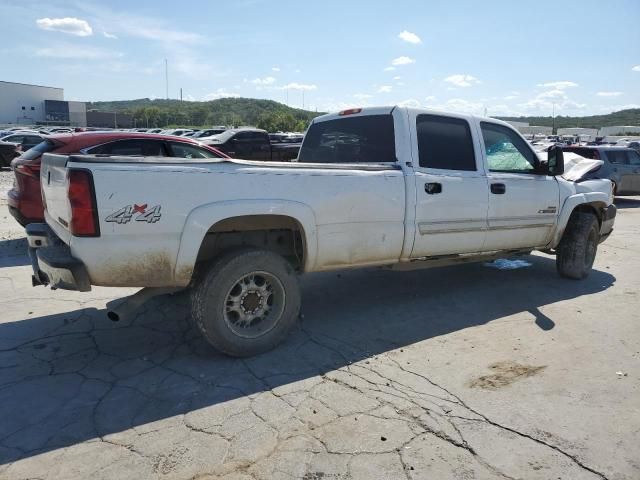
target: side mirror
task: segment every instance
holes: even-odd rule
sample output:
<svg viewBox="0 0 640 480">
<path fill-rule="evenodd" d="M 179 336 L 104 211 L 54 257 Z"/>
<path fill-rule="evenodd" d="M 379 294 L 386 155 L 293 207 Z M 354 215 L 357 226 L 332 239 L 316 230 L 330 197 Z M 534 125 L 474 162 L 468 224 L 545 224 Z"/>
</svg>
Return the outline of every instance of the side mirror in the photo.
<svg viewBox="0 0 640 480">
<path fill-rule="evenodd" d="M 555 176 L 561 176 L 564 172 L 564 163 L 563 152 L 560 146 L 553 146 L 548 149 L 547 171 L 548 175 Z"/>
</svg>

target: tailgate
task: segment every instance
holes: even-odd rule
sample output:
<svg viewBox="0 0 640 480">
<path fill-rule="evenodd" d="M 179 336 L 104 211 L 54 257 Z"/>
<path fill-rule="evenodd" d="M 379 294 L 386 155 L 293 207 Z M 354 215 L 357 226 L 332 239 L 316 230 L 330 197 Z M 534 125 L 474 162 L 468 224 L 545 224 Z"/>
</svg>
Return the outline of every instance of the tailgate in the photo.
<svg viewBox="0 0 640 480">
<path fill-rule="evenodd" d="M 45 210 L 45 217 L 49 222 L 53 222 L 67 230 L 69 229 L 69 223 L 71 219 L 71 209 L 67 194 L 68 185 L 67 170 L 66 166 L 69 156 L 63 155 L 49 154 L 45 153 L 42 158 L 41 173 L 41 186 Z M 55 230 L 56 225 L 52 225 Z"/>
</svg>

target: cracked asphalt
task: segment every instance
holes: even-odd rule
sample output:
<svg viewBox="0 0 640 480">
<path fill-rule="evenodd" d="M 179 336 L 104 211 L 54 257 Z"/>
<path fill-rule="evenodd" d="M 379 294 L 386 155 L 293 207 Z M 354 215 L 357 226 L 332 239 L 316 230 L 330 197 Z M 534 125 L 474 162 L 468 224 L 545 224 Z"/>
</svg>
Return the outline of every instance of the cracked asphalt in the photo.
<svg viewBox="0 0 640 480">
<path fill-rule="evenodd" d="M 5 195 L 11 173 L 2 171 L 0 181 L 0 479 L 305 479 L 639 479 L 640 471 L 640 198 L 620 200 L 615 233 L 600 247 L 593 273 L 585 282 L 559 279 L 553 258 L 540 253 L 526 258 L 533 265 L 508 272 L 477 264 L 404 273 L 374 270 L 309 275 L 303 278 L 303 319 L 284 345 L 269 353 L 242 361 L 217 354 L 190 328 L 187 293 L 158 297 L 145 304 L 132 320 L 113 323 L 106 318 L 105 305 L 136 290 L 97 288 L 88 294 L 32 288 L 23 232 L 7 213 Z"/>
</svg>

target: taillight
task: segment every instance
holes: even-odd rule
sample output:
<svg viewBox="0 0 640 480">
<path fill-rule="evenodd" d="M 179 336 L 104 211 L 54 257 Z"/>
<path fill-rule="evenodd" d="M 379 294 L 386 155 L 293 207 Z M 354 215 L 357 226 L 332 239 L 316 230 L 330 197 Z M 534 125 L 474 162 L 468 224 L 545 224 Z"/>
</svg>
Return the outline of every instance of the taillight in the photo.
<svg viewBox="0 0 640 480">
<path fill-rule="evenodd" d="M 24 175 L 36 178 L 39 178 L 40 174 L 40 163 L 33 164 L 16 163 L 14 166 L 14 171 Z"/>
<path fill-rule="evenodd" d="M 362 110 L 362 108 L 350 108 L 352 109 L 348 109 L 340 111 L 339 114 L 341 116 L 356 114 L 361 112 Z"/>
<path fill-rule="evenodd" d="M 71 214 L 70 231 L 74 236 L 91 237 L 96 237 L 100 236 L 94 187 L 91 172 L 84 170 L 79 170 L 73 169 L 68 171 L 68 196 L 71 208 Z"/>
</svg>

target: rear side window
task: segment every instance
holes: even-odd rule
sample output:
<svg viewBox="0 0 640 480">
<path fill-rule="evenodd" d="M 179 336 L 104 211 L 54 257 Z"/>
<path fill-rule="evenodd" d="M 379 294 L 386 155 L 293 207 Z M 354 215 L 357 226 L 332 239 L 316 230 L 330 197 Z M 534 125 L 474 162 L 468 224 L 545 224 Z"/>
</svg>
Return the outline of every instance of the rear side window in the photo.
<svg viewBox="0 0 640 480">
<path fill-rule="evenodd" d="M 424 168 L 470 171 L 476 171 L 476 164 L 470 128 L 467 121 L 455 118 L 433 115 L 418 115 L 416 123 L 420 166 Z"/>
<path fill-rule="evenodd" d="M 336 119 L 312 124 L 306 135 L 297 162 L 308 163 L 390 163 L 396 161 L 394 128 L 393 117 L 389 114 Z"/>
<path fill-rule="evenodd" d="M 127 140 L 116 141 L 92 148 L 86 151 L 90 154 L 105 154 L 127 156 L 165 156 L 162 141 L 155 140 L 135 139 L 131 139 Z"/>
<path fill-rule="evenodd" d="M 56 144 L 49 140 L 44 140 L 23 154 L 21 155 L 21 159 L 28 160 L 34 160 L 38 158 L 43 154 L 51 151 L 56 148 Z"/>
<path fill-rule="evenodd" d="M 628 158 L 625 151 L 621 150 L 612 150 L 610 151 L 606 151 L 607 158 L 611 163 L 620 164 L 628 164 Z"/>
</svg>

